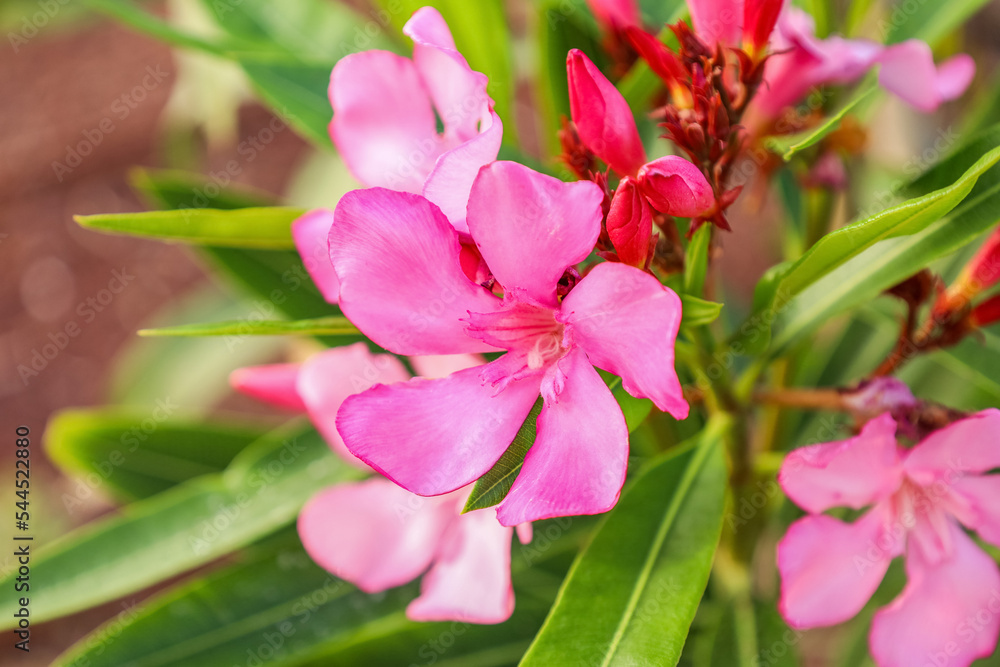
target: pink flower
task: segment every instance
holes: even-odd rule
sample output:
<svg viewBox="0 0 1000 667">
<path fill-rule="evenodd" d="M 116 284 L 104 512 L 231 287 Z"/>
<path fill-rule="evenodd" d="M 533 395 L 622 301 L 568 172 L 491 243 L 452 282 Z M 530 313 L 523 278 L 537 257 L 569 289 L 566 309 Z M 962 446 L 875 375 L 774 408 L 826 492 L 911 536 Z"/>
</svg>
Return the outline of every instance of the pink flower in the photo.
<svg viewBox="0 0 1000 667">
<path fill-rule="evenodd" d="M 630 27 L 641 26 L 642 20 L 637 0 L 587 0 L 588 5 L 600 24 L 612 31 L 618 31 Z"/>
<path fill-rule="evenodd" d="M 651 254 L 651 243 L 653 231 L 652 209 L 640 191 L 635 180 L 630 177 L 625 177 L 615 191 L 607 218 L 606 225 L 609 237 L 621 262 L 639 268 L 646 268 Z"/>
<path fill-rule="evenodd" d="M 680 298 L 647 273 L 619 263 L 601 263 L 577 283 L 569 269 L 589 256 L 601 230 L 603 191 L 591 182 L 564 183 L 512 162 L 497 162 L 481 169 L 470 194 L 468 219 L 471 235 L 490 273 L 487 281 L 473 282 L 462 266 L 460 237 L 437 208 L 421 196 L 378 189 L 350 192 L 339 203 L 329 248 L 340 280 L 342 311 L 372 340 L 392 352 L 408 355 L 508 351 L 495 361 L 436 380 L 416 379 L 406 383 L 376 387 L 345 400 L 336 425 L 351 452 L 405 488 L 421 495 L 440 495 L 465 486 L 490 470 L 507 448 L 540 394 L 544 398 L 536 439 L 511 490 L 497 510 L 501 524 L 510 525 L 556 516 L 605 512 L 615 504 L 625 476 L 628 436 L 621 410 L 594 365 L 623 377 L 624 388 L 681 418 L 689 411 L 673 366 L 673 345 L 681 317 Z"/>
<path fill-rule="evenodd" d="M 621 176 L 636 178 L 639 187 L 651 205 L 666 216 L 695 217 L 710 213 L 716 202 L 711 186 L 700 170 L 688 160 L 674 156 L 667 156 L 649 163 L 630 108 L 622 95 L 581 50 L 574 49 L 568 54 L 567 67 L 569 80 L 571 114 L 583 144 Z"/>
<path fill-rule="evenodd" d="M 966 535 L 960 524 L 978 532 L 985 541 L 1000 546 L 1000 476 L 982 474 L 1000 466 L 1000 410 L 988 409 L 933 433 L 910 450 L 899 448 L 896 439 L 896 423 L 888 413 L 870 421 L 856 438 L 806 447 L 788 454 L 778 478 L 787 495 L 810 514 L 794 523 L 778 546 L 778 565 L 782 580 L 780 609 L 787 622 L 797 628 L 834 625 L 859 613 L 879 585 L 892 559 L 905 553 L 908 585 L 897 599 L 875 615 L 870 634 L 870 649 L 879 667 L 912 667 L 931 663 L 967 667 L 977 658 L 992 654 L 1000 629 L 1000 573 L 995 562 Z M 851 524 L 820 513 L 835 506 L 845 506 L 856 510 L 871 505 L 869 510 Z"/>
<path fill-rule="evenodd" d="M 339 297 L 339 281 L 329 256 L 327 239 L 333 223 L 334 212 L 326 209 L 317 209 L 309 212 L 294 221 L 292 225 L 292 234 L 296 248 L 310 277 L 328 303 L 336 304 Z"/>
<path fill-rule="evenodd" d="M 942 102 L 958 98 L 970 84 L 975 71 L 975 64 L 968 55 L 957 55 L 936 68 L 930 47 L 916 39 L 889 46 L 865 40 L 850 40 L 835 36 L 822 40 L 816 38 L 813 18 L 802 10 L 789 6 L 781 15 L 771 41 L 772 56 L 766 64 L 765 81 L 752 102 L 756 113 L 766 118 L 774 118 L 806 97 L 813 88 L 830 83 L 843 84 L 852 82 L 876 65 L 880 65 L 879 82 L 884 88 L 919 110 L 927 112 L 936 109 Z"/>
<path fill-rule="evenodd" d="M 489 512 L 479 511 L 461 515 L 468 489 L 429 499 L 416 496 L 379 477 L 360 482 L 336 485 L 317 494 L 306 505 L 299 516 L 298 530 L 307 553 L 321 566 L 370 594 L 405 584 L 425 573 L 420 595 L 407 606 L 407 617 L 417 621 L 453 620 L 475 623 L 497 623 L 505 621 L 513 612 L 514 598 L 510 580 L 510 546 L 513 529 L 501 526 Z M 410 378 L 402 364 L 390 355 L 371 355 L 364 344 L 326 350 L 299 364 L 283 364 L 245 368 L 234 372 L 230 380 L 236 389 L 272 405 L 297 412 L 306 412 L 334 450 L 352 464 L 368 468 L 346 450 L 334 424 L 340 406 L 348 396 L 379 383 L 401 382 Z M 480 363 L 476 357 L 460 355 L 449 357 L 424 357 L 411 359 L 416 370 L 435 378 Z M 530 541 L 530 524 L 518 527 L 518 533 L 524 542 Z"/>
<path fill-rule="evenodd" d="M 767 43 L 783 6 L 783 0 L 688 0 L 693 26 L 698 37 L 712 49 L 719 43 L 724 47 L 739 47 L 741 38 L 744 49 L 751 55 L 756 55 Z"/>
<path fill-rule="evenodd" d="M 423 195 L 438 206 L 460 231 L 466 231 L 465 212 L 469 192 L 478 169 L 496 159 L 502 139 L 502 124 L 486 91 L 487 77 L 470 69 L 464 57 L 457 51 L 448 26 L 435 8 L 425 7 L 417 11 L 404 27 L 404 32 L 415 41 L 412 61 L 387 51 L 373 50 L 350 55 L 340 60 L 333 70 L 329 92 L 334 114 L 330 127 L 331 136 L 353 174 L 366 186 L 379 186 Z M 438 133 L 436 116 L 441 119 L 445 131 Z"/>
</svg>

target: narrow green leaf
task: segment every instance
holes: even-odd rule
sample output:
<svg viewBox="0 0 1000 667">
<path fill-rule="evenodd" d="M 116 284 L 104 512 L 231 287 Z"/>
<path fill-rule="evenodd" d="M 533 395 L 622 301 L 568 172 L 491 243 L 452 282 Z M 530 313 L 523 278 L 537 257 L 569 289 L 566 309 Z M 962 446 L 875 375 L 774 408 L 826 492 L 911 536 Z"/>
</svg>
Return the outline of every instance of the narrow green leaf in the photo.
<svg viewBox="0 0 1000 667">
<path fill-rule="evenodd" d="M 230 184 L 224 187 L 206 178 L 203 174 L 178 170 L 154 170 L 142 168 L 133 168 L 129 173 L 129 181 L 132 186 L 152 208 L 175 210 L 205 208 L 229 210 L 249 208 L 264 208 L 276 206 L 276 198 L 269 193 L 242 185 Z"/>
<path fill-rule="evenodd" d="M 681 295 L 683 311 L 682 326 L 691 327 L 703 326 L 712 323 L 718 318 L 722 311 L 724 304 L 710 301 L 688 294 Z"/>
<path fill-rule="evenodd" d="M 333 64 L 311 64 L 291 63 L 267 57 L 240 53 L 235 59 L 242 67 L 259 95 L 282 120 L 319 148 L 332 149 L 332 144 L 327 130 L 333 114 L 327 91 Z M 246 150 L 254 155 L 259 154 L 259 150 L 251 144 Z M 285 129 L 279 126 L 278 131 Z"/>
<path fill-rule="evenodd" d="M 564 531 L 529 563 L 517 556 L 512 560 L 513 582 L 517 603 L 511 620 L 497 626 L 459 623 L 416 623 L 405 618 L 405 607 L 418 593 L 417 581 L 378 595 L 367 595 L 315 565 L 303 549 L 295 531 L 290 529 L 246 550 L 235 564 L 178 587 L 118 616 L 73 646 L 53 663 L 57 666 L 121 667 L 126 666 L 159 667 L 214 667 L 247 663 L 254 654 L 266 665 L 284 666 L 291 665 L 410 665 L 416 655 L 422 665 L 432 658 L 435 665 L 477 667 L 516 665 L 542 621 L 576 546 L 576 536 Z"/>
<path fill-rule="evenodd" d="M 708 578 L 721 530 L 727 473 L 720 441 L 729 422 L 713 421 L 691 447 L 685 447 L 650 464 L 630 486 L 574 564 L 543 627 L 522 662 L 522 667 L 653 665 L 665 667 L 676 665 Z"/>
<path fill-rule="evenodd" d="M 684 292 L 689 295 L 698 296 L 703 293 L 708 267 L 708 258 L 712 237 L 712 225 L 703 225 L 694 234 L 686 250 L 684 284 Z"/>
<path fill-rule="evenodd" d="M 786 346 L 794 337 L 836 313 L 863 302 L 924 267 L 932 259 L 942 256 L 968 240 L 970 227 L 982 232 L 984 222 L 992 213 L 979 207 L 986 201 L 991 201 L 1000 170 L 994 168 L 1000 157 L 1000 146 L 983 155 L 956 180 L 938 190 L 903 203 L 828 234 L 815 244 L 796 262 L 784 265 L 766 276 L 755 295 L 755 311 L 739 331 L 733 342 L 747 349 L 764 346 L 769 339 L 773 322 L 778 319 L 783 332 L 781 340 L 774 340 L 774 347 Z M 752 334 L 756 343 L 748 342 Z"/>
<path fill-rule="evenodd" d="M 901 2 L 887 9 L 888 15 L 880 20 L 877 25 L 882 41 L 889 44 L 899 43 L 909 39 L 918 39 L 934 46 L 950 33 L 963 24 L 974 14 L 987 4 L 987 0 L 925 0 L 921 2 Z"/>
<path fill-rule="evenodd" d="M 265 434 L 260 429 L 219 423 L 197 423 L 173 418 L 177 406 L 167 398 L 148 411 L 115 409 L 67 410 L 56 414 L 48 423 L 45 435 L 46 453 L 65 473 L 81 478 L 63 498 L 63 505 L 81 503 L 94 491 L 107 490 L 120 500 L 127 501 L 149 497 L 196 477 L 223 471 L 238 453 Z"/>
<path fill-rule="evenodd" d="M 216 55 L 221 55 L 231 48 L 237 48 L 239 45 L 218 41 L 207 40 L 199 36 L 179 30 L 166 22 L 137 7 L 134 3 L 123 0 L 82 0 L 85 6 L 108 15 L 137 30 L 175 46 L 188 48 Z"/>
<path fill-rule="evenodd" d="M 357 478 L 360 472 L 338 460 L 315 430 L 296 427 L 279 430 L 258 441 L 239 454 L 223 473 L 204 476 L 123 508 L 118 515 L 97 520 L 41 549 L 32 561 L 32 574 L 46 584 L 32 591 L 32 617 L 37 623 L 50 620 L 119 598 L 210 562 L 292 523 L 303 505 L 317 491 L 329 485 Z M 0 583 L 0 629 L 13 627 L 18 595 L 15 591 L 10 573 Z"/>
<path fill-rule="evenodd" d="M 300 209 L 275 207 L 277 208 L 251 208 L 228 211 L 216 209 L 183 209 L 175 211 L 155 211 L 138 213 L 104 214 L 74 217 L 76 222 L 87 229 L 108 233 L 203 245 L 250 248 L 274 248 L 279 249 L 294 248 L 291 232 L 291 223 L 305 212 Z"/>
<path fill-rule="evenodd" d="M 785 162 L 790 161 L 795 155 L 819 142 L 839 127 L 845 116 L 873 95 L 880 88 L 874 80 L 859 89 L 843 107 L 818 126 L 805 131 L 790 135 L 775 136 L 767 139 L 766 144 L 771 151 L 781 156 Z"/>
<path fill-rule="evenodd" d="M 203 324 L 196 324 L 154 329 L 144 329 L 137 332 L 142 336 L 264 336 L 287 335 L 340 336 L 357 336 L 361 333 L 350 321 L 340 315 L 306 320 L 288 321 L 233 321 Z"/>
<path fill-rule="evenodd" d="M 535 441 L 537 419 L 543 405 L 542 397 L 539 397 L 508 448 L 490 470 L 476 482 L 463 510 L 463 513 L 495 506 L 505 498 L 520 471 L 527 453 Z"/>
</svg>

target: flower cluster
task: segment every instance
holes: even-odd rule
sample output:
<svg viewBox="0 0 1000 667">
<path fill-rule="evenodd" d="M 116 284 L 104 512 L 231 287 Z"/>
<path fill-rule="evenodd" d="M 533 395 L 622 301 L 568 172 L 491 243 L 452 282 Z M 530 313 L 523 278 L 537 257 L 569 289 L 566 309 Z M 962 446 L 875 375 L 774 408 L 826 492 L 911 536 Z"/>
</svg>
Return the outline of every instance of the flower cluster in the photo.
<svg viewBox="0 0 1000 667">
<path fill-rule="evenodd" d="M 245 368 L 231 377 L 236 389 L 279 407 L 307 414 L 337 454 L 372 477 L 325 490 L 308 503 L 298 520 L 302 542 L 317 564 L 373 593 L 424 576 L 420 595 L 407 609 L 411 619 L 498 623 L 513 612 L 509 548 L 514 531 L 527 543 L 534 520 L 607 512 L 616 504 L 627 474 L 629 435 L 624 415 L 605 378 L 616 375 L 625 391 L 681 421 L 690 411 L 674 362 L 682 315 L 681 298 L 665 284 L 683 259 L 676 218 L 690 218 L 689 235 L 705 222 L 730 230 L 726 212 L 741 192 L 727 181 L 748 140 L 776 131 L 776 122 L 817 85 L 848 82 L 878 63 L 882 86 L 924 111 L 963 92 L 973 72 L 964 55 L 935 68 L 927 46 L 915 41 L 887 47 L 835 37 L 819 41 L 802 11 L 770 0 L 691 1 L 693 28 L 682 22 L 670 27 L 679 45 L 674 51 L 643 27 L 635 1 L 590 1 L 618 64 L 644 59 L 665 85 L 654 114 L 680 154 L 649 158 L 629 102 L 589 57 L 575 48 L 566 57 L 570 110 L 561 135 L 566 162 L 578 179 L 568 183 L 513 161 L 498 160 L 504 130 L 483 75 L 470 69 L 437 10 L 419 9 L 403 29 L 414 42 L 412 59 L 384 51 L 366 51 L 342 58 L 330 77 L 331 137 L 363 188 L 346 194 L 333 210 L 314 210 L 293 223 L 294 241 L 320 291 L 374 344 L 391 354 L 372 354 L 364 344 L 322 351 L 302 364 Z M 959 527 L 960 523 L 995 541 L 994 478 L 981 475 L 1000 464 L 986 444 L 1000 432 L 1000 413 L 995 410 L 929 427 L 921 444 L 909 450 L 897 444 L 897 411 L 917 405 L 904 384 L 883 378 L 836 399 L 844 410 L 871 420 L 854 439 L 797 450 L 787 457 L 779 479 L 784 491 L 810 514 L 793 525 L 779 547 L 783 614 L 795 628 L 834 624 L 857 614 L 877 587 L 893 557 L 906 553 L 910 584 L 899 599 L 875 618 L 871 647 L 881 667 L 916 664 L 951 636 L 952 626 L 1000 589 L 998 569 Z M 528 419 L 535 419 L 535 438 L 512 484 L 494 510 L 462 511 L 473 484 L 494 469 Z M 993 284 L 998 243 L 993 238 L 954 287 L 941 295 L 936 309 L 969 313 L 969 285 Z M 964 665 L 995 646 L 1000 619 L 951 653 Z M 860 507 L 874 507 L 852 524 L 821 514 L 834 506 Z M 927 629 L 916 643 L 898 640 L 915 625 Z M 973 317 L 998 308 L 989 300 Z"/>
</svg>

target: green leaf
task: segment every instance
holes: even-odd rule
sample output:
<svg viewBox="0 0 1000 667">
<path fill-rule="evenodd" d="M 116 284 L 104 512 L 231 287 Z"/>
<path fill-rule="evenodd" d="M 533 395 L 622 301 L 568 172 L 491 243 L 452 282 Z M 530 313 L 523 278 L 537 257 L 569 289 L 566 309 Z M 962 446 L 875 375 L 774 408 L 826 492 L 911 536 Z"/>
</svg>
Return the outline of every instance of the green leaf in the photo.
<svg viewBox="0 0 1000 667">
<path fill-rule="evenodd" d="M 573 566 L 542 629 L 520 665 L 524 667 L 644 665 L 675 666 L 707 582 L 721 530 L 727 473 L 720 441 L 729 422 L 713 421 L 695 442 L 650 464 L 627 490 Z"/>
<path fill-rule="evenodd" d="M 107 490 L 120 500 L 127 501 L 149 497 L 198 476 L 221 472 L 244 448 L 264 435 L 260 429 L 220 423 L 199 423 L 171 418 L 177 407 L 168 398 L 149 411 L 113 409 L 83 410 L 67 410 L 56 414 L 47 425 L 45 437 L 47 455 L 67 474 L 80 477 L 72 492 L 63 495 L 63 504 L 81 502 L 95 490 Z"/>
<path fill-rule="evenodd" d="M 139 336 L 263 336 L 287 335 L 340 336 L 356 337 L 361 333 L 350 321 L 340 315 L 306 320 L 288 321 L 257 321 L 253 320 L 184 325 L 164 328 L 139 330 Z"/>
<path fill-rule="evenodd" d="M 291 223 L 305 212 L 301 209 L 275 207 L 277 208 L 248 208 L 229 211 L 216 209 L 183 209 L 175 211 L 155 211 L 139 213 L 105 214 L 74 217 L 75 221 L 85 228 L 107 233 L 135 236 L 160 240 L 203 245 L 250 248 L 274 248 L 278 249 L 295 248 L 291 233 Z"/>
<path fill-rule="evenodd" d="M 463 510 L 463 513 L 495 506 L 505 498 L 520 471 L 527 453 L 535 440 L 537 419 L 543 405 L 543 399 L 539 397 L 508 448 L 490 470 L 477 480 Z"/>
<path fill-rule="evenodd" d="M 838 128 L 845 116 L 880 89 L 874 80 L 859 89 L 843 107 L 818 126 L 805 131 L 790 135 L 782 135 L 770 137 L 766 140 L 767 147 L 773 152 L 781 156 L 784 161 L 788 162 L 798 153 L 818 143 L 832 132 Z"/>
<path fill-rule="evenodd" d="M 269 57 L 241 54 L 235 59 L 242 67 L 259 95 L 280 118 L 317 147 L 328 149 L 333 147 L 327 130 L 333 115 L 327 91 L 333 65 L 291 63 Z M 258 156 L 264 151 L 252 144 L 241 145 L 249 160 L 249 155 Z M 261 140 L 257 144 L 266 148 Z M 278 131 L 285 129 L 279 126 Z"/>
<path fill-rule="evenodd" d="M 987 0 L 925 0 L 921 2 L 901 2 L 890 8 L 891 12 L 878 23 L 879 35 L 886 44 L 894 44 L 910 39 L 918 39 L 934 46 L 950 33 L 963 24 L 974 14 L 987 4 Z"/>
<path fill-rule="evenodd" d="M 151 207 L 172 210 L 206 208 L 230 210 L 249 208 L 265 208 L 275 206 L 276 200 L 272 194 L 245 186 L 229 183 L 223 187 L 207 178 L 203 174 L 176 170 L 153 170 L 142 168 L 133 168 L 129 173 L 129 183 Z"/>
<path fill-rule="evenodd" d="M 81 640 L 53 664 L 60 666 L 120 667 L 124 666 L 163 667 L 170 665 L 205 667 L 246 663 L 255 652 L 266 665 L 410 665 L 417 654 L 421 664 L 482 667 L 516 665 L 542 621 L 576 545 L 575 535 L 566 532 L 529 563 L 517 557 L 512 560 L 513 582 L 517 603 L 512 618 L 499 626 L 458 623 L 418 623 L 406 620 L 405 607 L 419 592 L 416 582 L 376 595 L 365 594 L 313 564 L 291 529 L 245 551 L 236 564 L 174 589 L 120 615 Z"/>
<path fill-rule="evenodd" d="M 326 302 L 313 284 L 297 252 L 202 246 L 198 249 L 208 257 L 219 273 L 227 277 L 249 296 L 258 300 L 255 309 L 261 316 L 270 317 L 269 311 L 276 310 L 293 319 L 324 317 L 339 311 L 336 307 Z M 137 171 L 133 173 L 133 185 L 152 205 L 168 209 L 185 208 L 199 194 L 208 197 L 210 206 L 223 209 L 251 207 L 255 203 L 238 189 L 207 188 L 208 182 L 203 179 L 199 182 L 196 177 L 180 179 L 170 172 Z"/>
<path fill-rule="evenodd" d="M 682 326 L 689 327 L 695 327 L 707 325 L 713 322 L 718 318 L 722 311 L 724 304 L 710 301 L 688 294 L 681 295 L 683 311 Z"/>
<path fill-rule="evenodd" d="M 999 147 L 983 155 L 956 180 L 943 188 L 903 203 L 828 234 L 815 244 L 796 262 L 777 267 L 762 280 L 755 295 L 755 311 L 739 331 L 733 343 L 749 350 L 767 344 L 772 328 L 782 328 L 782 334 L 771 343 L 775 351 L 787 345 L 797 336 L 844 310 L 872 298 L 970 239 L 968 233 L 970 226 L 981 232 L 984 217 L 993 214 L 978 207 L 993 195 L 995 182 L 1000 176 L 1000 170 L 993 169 L 1000 157 Z M 983 183 L 976 184 L 986 174 Z"/>
<path fill-rule="evenodd" d="M 32 561 L 32 574 L 45 584 L 32 592 L 32 618 L 37 622 L 47 621 L 119 598 L 202 565 L 253 542 L 293 522 L 302 506 L 317 491 L 332 484 L 358 478 L 359 471 L 340 462 L 316 431 L 298 427 L 279 430 L 259 440 L 238 455 L 224 473 L 204 476 L 124 508 L 119 515 L 97 520 L 41 549 Z M 11 575 L 0 581 L 0 628 L 13 627 L 18 594 L 14 591 Z"/>
<path fill-rule="evenodd" d="M 712 225 L 702 225 L 693 236 L 686 251 L 684 281 L 684 293 L 697 296 L 704 292 L 704 285 L 708 268 L 708 258 L 712 237 Z"/>
</svg>

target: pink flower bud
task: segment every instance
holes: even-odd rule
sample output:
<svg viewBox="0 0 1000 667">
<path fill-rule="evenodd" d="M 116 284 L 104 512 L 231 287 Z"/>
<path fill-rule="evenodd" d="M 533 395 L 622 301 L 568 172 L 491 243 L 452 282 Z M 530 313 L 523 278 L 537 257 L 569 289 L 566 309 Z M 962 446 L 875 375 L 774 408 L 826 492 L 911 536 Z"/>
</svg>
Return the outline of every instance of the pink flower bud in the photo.
<svg viewBox="0 0 1000 667">
<path fill-rule="evenodd" d="M 623 96 L 615 87 L 581 51 L 574 49 L 568 53 L 567 62 L 571 115 L 584 144 L 621 176 L 634 176 L 646 161 L 646 155 L 631 110 Z"/>
<path fill-rule="evenodd" d="M 633 178 L 626 177 L 616 189 L 607 219 L 607 231 L 621 262 L 640 268 L 645 268 L 649 256 L 650 240 L 652 233 L 652 211 Z"/>
<path fill-rule="evenodd" d="M 665 156 L 645 165 L 639 170 L 638 177 L 639 186 L 653 208 L 667 215 L 679 217 L 694 218 L 710 212 L 715 205 L 715 197 L 711 186 L 700 170 L 686 159 L 676 156 Z"/>
</svg>

